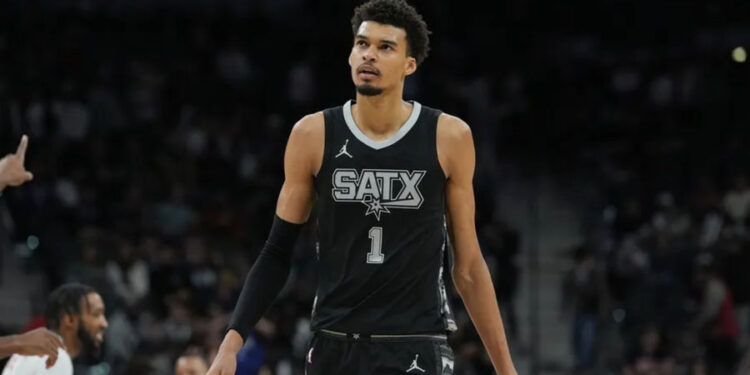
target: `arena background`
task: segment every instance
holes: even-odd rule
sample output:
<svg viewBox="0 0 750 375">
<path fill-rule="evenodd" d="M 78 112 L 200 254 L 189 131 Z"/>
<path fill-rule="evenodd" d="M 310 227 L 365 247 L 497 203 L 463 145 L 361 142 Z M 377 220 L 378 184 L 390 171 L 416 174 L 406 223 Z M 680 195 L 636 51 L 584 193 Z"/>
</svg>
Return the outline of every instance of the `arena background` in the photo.
<svg viewBox="0 0 750 375">
<path fill-rule="evenodd" d="M 431 56 L 407 82 L 404 96 L 462 117 L 471 125 L 477 145 L 477 222 L 484 254 L 492 271 L 519 374 L 748 374 L 738 367 L 747 350 L 750 315 L 749 168 L 750 71 L 744 48 L 750 48 L 750 3 L 723 1 L 595 1 L 555 2 L 512 0 L 494 3 L 457 1 L 411 1 L 424 15 L 433 32 Z M 94 285 L 105 298 L 109 323 L 104 363 L 78 363 L 76 374 L 171 374 L 174 358 L 189 347 L 201 348 L 210 357 L 217 348 L 245 275 L 267 235 L 282 177 L 282 152 L 292 124 L 306 113 L 343 103 L 354 95 L 346 61 L 351 42 L 349 18 L 358 1 L 240 0 L 7 0 L 0 3 L 0 152 L 13 152 L 22 132 L 31 136 L 26 165 L 36 179 L 20 188 L 7 188 L 0 200 L 0 333 L 12 333 L 38 326 L 45 295 L 61 282 L 78 281 Z M 242 374 L 300 374 L 315 282 L 311 226 L 299 241 L 290 282 L 241 354 Z M 450 338 L 457 355 L 456 375 L 491 374 L 491 369 L 456 292 L 452 293 L 461 329 Z M 715 336 L 713 327 L 737 321 L 735 335 Z M 716 345 L 738 349 L 736 355 L 716 355 Z M 708 294 L 721 294 L 722 314 Z"/>
</svg>

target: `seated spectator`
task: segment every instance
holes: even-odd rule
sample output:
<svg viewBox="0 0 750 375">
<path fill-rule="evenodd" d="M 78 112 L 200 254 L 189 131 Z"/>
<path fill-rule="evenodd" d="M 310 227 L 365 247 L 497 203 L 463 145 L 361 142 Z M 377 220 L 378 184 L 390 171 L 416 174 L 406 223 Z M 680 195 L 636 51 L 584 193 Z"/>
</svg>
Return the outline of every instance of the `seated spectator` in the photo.
<svg viewBox="0 0 750 375">
<path fill-rule="evenodd" d="M 626 363 L 623 372 L 626 375 L 670 375 L 675 374 L 675 362 L 667 343 L 662 333 L 655 326 L 649 326 L 642 331 L 636 342 L 626 355 Z"/>
<path fill-rule="evenodd" d="M 697 267 L 695 273 L 695 281 L 701 293 L 699 311 L 698 315 L 693 323 L 695 327 L 701 330 L 706 347 L 707 360 L 711 374 L 725 374 L 736 364 L 737 356 L 737 341 L 739 334 L 739 328 L 734 309 L 734 304 L 732 295 L 716 271 L 713 262 L 713 258 L 707 254 L 697 257 Z"/>
<path fill-rule="evenodd" d="M 107 277 L 119 300 L 128 309 L 136 308 L 143 298 L 148 295 L 150 288 L 150 278 L 148 266 L 145 262 L 137 257 L 131 244 L 124 240 L 120 241 L 116 259 L 107 263 L 106 268 Z"/>
</svg>

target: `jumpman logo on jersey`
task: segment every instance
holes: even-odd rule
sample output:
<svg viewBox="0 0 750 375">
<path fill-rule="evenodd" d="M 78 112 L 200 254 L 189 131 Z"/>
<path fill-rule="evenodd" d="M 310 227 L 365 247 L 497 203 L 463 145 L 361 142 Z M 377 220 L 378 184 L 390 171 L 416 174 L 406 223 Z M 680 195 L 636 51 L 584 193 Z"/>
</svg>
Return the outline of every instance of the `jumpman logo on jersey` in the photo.
<svg viewBox="0 0 750 375">
<path fill-rule="evenodd" d="M 353 158 L 353 156 L 347 151 L 347 147 L 349 139 L 346 139 L 345 143 L 340 150 L 340 152 L 334 157 L 336 158 L 341 157 L 339 156 L 345 155 L 349 157 L 349 158 Z"/>
<path fill-rule="evenodd" d="M 419 355 L 417 353 L 415 357 L 415 358 L 411 364 L 411 366 L 406 371 L 407 373 L 412 371 L 416 370 L 420 372 L 425 373 L 426 371 L 418 366 L 417 362 L 418 360 Z"/>
</svg>

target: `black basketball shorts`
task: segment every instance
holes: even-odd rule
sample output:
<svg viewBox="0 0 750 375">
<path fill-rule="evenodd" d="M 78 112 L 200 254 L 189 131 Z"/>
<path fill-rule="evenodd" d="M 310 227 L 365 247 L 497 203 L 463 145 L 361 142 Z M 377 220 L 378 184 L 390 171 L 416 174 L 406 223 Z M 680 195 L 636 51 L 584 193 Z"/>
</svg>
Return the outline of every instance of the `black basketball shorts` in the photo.
<svg viewBox="0 0 750 375">
<path fill-rule="evenodd" d="M 453 375 L 454 357 L 452 349 L 448 346 L 446 336 L 438 334 L 432 335 L 363 335 L 322 330 L 315 333 L 308 349 L 305 361 L 305 375 L 449 375 Z"/>
</svg>

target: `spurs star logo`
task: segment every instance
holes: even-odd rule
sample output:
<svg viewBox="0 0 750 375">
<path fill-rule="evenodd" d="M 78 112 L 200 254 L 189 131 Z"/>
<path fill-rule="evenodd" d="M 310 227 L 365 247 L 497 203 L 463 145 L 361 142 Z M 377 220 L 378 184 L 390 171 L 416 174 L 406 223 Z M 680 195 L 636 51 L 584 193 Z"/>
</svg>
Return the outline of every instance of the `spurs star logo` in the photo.
<svg viewBox="0 0 750 375">
<path fill-rule="evenodd" d="M 335 202 L 355 202 L 364 204 L 367 208 L 364 216 L 373 215 L 379 222 L 383 213 L 390 213 L 394 209 L 419 209 L 424 200 L 418 186 L 426 174 L 425 170 L 414 170 L 368 169 L 358 170 L 357 169 L 335 169 L 332 178 L 332 194 Z"/>
<path fill-rule="evenodd" d="M 345 155 L 349 157 L 349 158 L 353 158 L 353 156 L 347 151 L 347 147 L 349 140 L 350 139 L 346 139 L 345 143 L 342 147 L 339 152 L 335 157 L 336 158 L 341 157 L 339 156 Z"/>
<path fill-rule="evenodd" d="M 389 209 L 383 205 L 381 203 L 379 199 L 375 199 L 371 197 L 366 197 L 362 202 L 368 207 L 365 216 L 372 214 L 376 216 L 377 220 L 380 221 L 381 213 L 390 213 Z"/>
<path fill-rule="evenodd" d="M 410 366 L 406 371 L 408 373 L 414 371 L 418 371 L 422 373 L 425 373 L 426 371 L 424 369 L 420 368 L 417 362 L 418 360 L 419 355 L 417 353 L 416 355 Z"/>
</svg>

